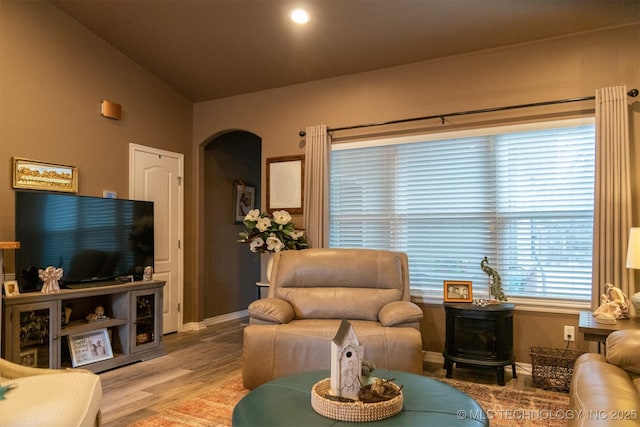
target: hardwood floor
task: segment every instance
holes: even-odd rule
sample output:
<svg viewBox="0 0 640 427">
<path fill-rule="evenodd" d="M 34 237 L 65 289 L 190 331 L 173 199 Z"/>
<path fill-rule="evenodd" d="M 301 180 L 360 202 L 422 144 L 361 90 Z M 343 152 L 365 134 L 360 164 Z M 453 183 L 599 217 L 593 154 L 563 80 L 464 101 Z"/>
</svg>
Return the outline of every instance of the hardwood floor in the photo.
<svg viewBox="0 0 640 427">
<path fill-rule="evenodd" d="M 100 374 L 103 385 L 102 419 L 104 427 L 114 427 L 127 426 L 137 421 L 148 417 L 157 412 L 210 390 L 227 381 L 228 377 L 241 369 L 242 337 L 243 328 L 246 324 L 246 318 L 211 326 L 203 330 L 178 333 L 164 336 L 165 356 L 115 369 Z M 486 384 L 497 384 L 495 371 L 483 369 L 470 369 L 454 368 L 453 376 L 457 379 Z M 511 369 L 506 369 L 506 387 L 518 389 L 533 389 L 530 376 L 519 372 L 518 379 L 511 378 Z M 444 377 L 445 373 L 441 363 L 424 363 L 424 374 L 433 377 Z"/>
<path fill-rule="evenodd" d="M 226 381 L 229 376 L 241 368 L 242 341 L 242 332 L 246 319 L 215 325 L 202 330 L 165 335 L 163 339 L 166 355 L 161 357 L 123 367 L 100 374 L 103 386 L 102 423 L 104 427 L 127 426 L 138 420 L 146 418 L 181 401 L 203 393 Z"/>
</svg>

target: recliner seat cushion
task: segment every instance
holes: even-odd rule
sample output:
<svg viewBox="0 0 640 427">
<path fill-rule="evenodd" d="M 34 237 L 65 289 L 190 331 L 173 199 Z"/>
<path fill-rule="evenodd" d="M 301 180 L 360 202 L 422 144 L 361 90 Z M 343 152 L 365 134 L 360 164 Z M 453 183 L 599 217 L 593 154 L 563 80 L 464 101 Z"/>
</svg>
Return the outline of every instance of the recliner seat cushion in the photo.
<svg viewBox="0 0 640 427">
<path fill-rule="evenodd" d="M 294 320 L 287 324 L 273 325 L 249 325 L 244 329 L 243 370 L 243 381 L 245 388 L 252 389 L 261 384 L 281 376 L 321 369 L 330 369 L 331 351 L 331 341 L 334 337 L 341 321 L 332 319 L 307 319 L 305 320 Z M 377 369 L 390 369 L 421 374 L 423 369 L 420 332 L 414 328 L 387 328 L 376 322 L 357 320 L 349 320 L 364 351 L 364 359 L 374 364 Z"/>
</svg>

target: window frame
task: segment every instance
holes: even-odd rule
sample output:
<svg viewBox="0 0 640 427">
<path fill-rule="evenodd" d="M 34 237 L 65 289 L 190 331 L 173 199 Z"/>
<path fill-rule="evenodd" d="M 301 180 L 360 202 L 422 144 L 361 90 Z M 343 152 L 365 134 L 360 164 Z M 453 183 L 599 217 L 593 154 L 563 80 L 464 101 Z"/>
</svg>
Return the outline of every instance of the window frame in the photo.
<svg viewBox="0 0 640 427">
<path fill-rule="evenodd" d="M 558 128 L 562 128 L 588 125 L 595 126 L 595 118 L 591 115 L 569 119 L 513 124 L 495 127 L 477 128 L 407 136 L 352 141 L 332 145 L 332 152 L 347 149 L 377 147 L 391 145 L 437 141 L 484 136 Z M 561 313 L 575 313 L 590 308 L 590 300 L 574 300 L 547 298 L 514 297 L 507 294 L 509 301 L 517 304 L 518 309 L 525 309 L 529 311 L 537 311 Z M 441 304 L 444 296 L 427 295 L 412 288 L 411 293 L 413 302 L 432 304 Z M 458 280 L 459 278 L 452 277 L 448 280 Z"/>
</svg>

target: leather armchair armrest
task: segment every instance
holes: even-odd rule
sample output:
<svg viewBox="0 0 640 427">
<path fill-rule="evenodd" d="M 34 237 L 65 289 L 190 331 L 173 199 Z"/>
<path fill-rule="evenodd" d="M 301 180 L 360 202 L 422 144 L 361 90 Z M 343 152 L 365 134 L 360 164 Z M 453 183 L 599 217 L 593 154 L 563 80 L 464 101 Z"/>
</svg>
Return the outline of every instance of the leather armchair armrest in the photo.
<svg viewBox="0 0 640 427">
<path fill-rule="evenodd" d="M 390 327 L 419 322 L 423 316 L 422 310 L 415 304 L 409 301 L 397 301 L 386 304 L 381 310 L 378 315 L 378 318 L 382 325 L 386 327 Z"/>
<path fill-rule="evenodd" d="M 285 324 L 294 319 L 294 309 L 287 301 L 277 298 L 266 298 L 253 301 L 248 308 L 249 317 L 256 319 L 277 324 Z"/>
<path fill-rule="evenodd" d="M 606 343 L 606 358 L 607 362 L 615 365 L 629 372 L 640 373 L 640 352 L 637 350 L 640 349 L 640 330 L 620 330 L 611 333 L 607 338 Z"/>
</svg>

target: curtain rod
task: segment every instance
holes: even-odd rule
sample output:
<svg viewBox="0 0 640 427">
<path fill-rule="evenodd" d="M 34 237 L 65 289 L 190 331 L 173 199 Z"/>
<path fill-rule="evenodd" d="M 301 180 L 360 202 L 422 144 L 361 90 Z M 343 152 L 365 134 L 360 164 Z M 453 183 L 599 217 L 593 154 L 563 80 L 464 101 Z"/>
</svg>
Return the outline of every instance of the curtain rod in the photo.
<svg viewBox="0 0 640 427">
<path fill-rule="evenodd" d="M 595 96 L 583 97 L 541 102 L 508 106 L 466 111 L 435 115 L 389 121 L 356 125 L 336 128 L 327 128 L 327 132 L 347 130 L 360 128 L 381 126 L 409 122 L 440 118 L 444 126 L 445 121 L 445 117 L 450 117 L 475 114 L 509 110 L 524 108 L 550 105 L 557 104 L 577 102 L 581 101 L 594 100 Z M 639 93 L 638 89 L 631 89 L 626 94 L 631 97 L 636 97 Z M 298 136 L 302 137 L 306 136 L 306 131 L 300 131 Z"/>
</svg>

